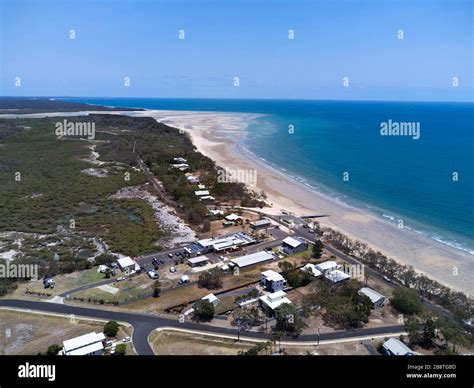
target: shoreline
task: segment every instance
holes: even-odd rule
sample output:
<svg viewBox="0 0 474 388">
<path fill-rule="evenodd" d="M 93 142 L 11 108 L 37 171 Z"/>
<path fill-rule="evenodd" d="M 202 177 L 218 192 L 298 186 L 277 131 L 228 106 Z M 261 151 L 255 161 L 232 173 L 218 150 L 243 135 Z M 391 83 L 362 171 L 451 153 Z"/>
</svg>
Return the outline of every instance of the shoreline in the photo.
<svg viewBox="0 0 474 388">
<path fill-rule="evenodd" d="M 435 240 L 412 229 L 401 229 L 395 224 L 366 210 L 343 203 L 287 175 L 245 148 L 241 141 L 245 138 L 247 123 L 254 118 L 263 116 L 266 114 L 254 113 L 187 111 L 153 110 L 138 111 L 90 112 L 104 114 L 110 113 L 128 115 L 134 117 L 151 117 L 160 122 L 187 133 L 197 150 L 214 161 L 221 168 L 249 170 L 256 170 L 257 181 L 255 186 L 250 185 L 249 190 L 265 191 L 267 198 L 266 202 L 273 206 L 261 209 L 269 214 L 280 214 L 284 210 L 298 215 L 321 214 L 329 215 L 318 219 L 320 224 L 338 231 L 353 239 L 358 240 L 402 264 L 411 265 L 417 271 L 453 289 L 474 296 L 474 255 Z M 78 115 L 78 112 L 58 112 L 55 116 Z M 53 115 L 44 112 L 43 116 Z"/>
<path fill-rule="evenodd" d="M 245 136 L 245 122 L 238 131 L 234 128 L 235 120 L 247 118 L 252 114 L 238 113 L 176 111 L 165 111 L 149 110 L 141 113 L 167 125 L 183 130 L 188 134 L 198 151 L 212 159 L 219 167 L 233 169 L 251 169 L 257 171 L 257 183 L 255 187 L 250 186 L 250 190 L 264 191 L 267 196 L 266 202 L 273 206 L 261 209 L 269 214 L 281 214 L 282 209 L 298 215 L 325 214 L 329 216 L 317 219 L 321 225 L 337 230 L 351 238 L 365 243 L 373 249 L 381 252 L 400 263 L 413 266 L 415 270 L 453 289 L 470 295 L 474 295 L 474 259 L 472 254 L 437 241 L 414 230 L 398 228 L 395 224 L 365 210 L 343 203 L 292 178 L 267 163 L 247 149 L 240 142 Z M 217 120 L 220 115 L 222 120 Z"/>
</svg>

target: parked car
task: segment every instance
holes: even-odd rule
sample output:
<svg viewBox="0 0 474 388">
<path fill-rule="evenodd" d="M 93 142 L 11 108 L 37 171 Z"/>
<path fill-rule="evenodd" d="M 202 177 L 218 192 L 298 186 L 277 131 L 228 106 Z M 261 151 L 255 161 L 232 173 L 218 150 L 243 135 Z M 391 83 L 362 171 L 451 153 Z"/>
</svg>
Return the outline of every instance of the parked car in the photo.
<svg viewBox="0 0 474 388">
<path fill-rule="evenodd" d="M 170 254 L 169 252 L 168 257 L 173 258 L 173 254 L 171 252 Z"/>
<path fill-rule="evenodd" d="M 391 279 L 385 275 L 383 276 L 383 280 L 385 280 L 387 282 L 391 282 Z"/>
<path fill-rule="evenodd" d="M 126 277 L 122 277 L 124 276 L 117 278 L 116 281 L 118 281 L 118 282 L 126 280 Z"/>
<path fill-rule="evenodd" d="M 106 346 L 109 347 L 113 345 L 113 341 L 111 340 L 107 340 L 105 343 Z"/>
<path fill-rule="evenodd" d="M 122 341 L 123 342 L 130 342 L 131 339 L 130 336 L 127 336 L 123 338 Z"/>
<path fill-rule="evenodd" d="M 169 271 L 172 273 L 175 273 L 177 271 L 175 267 L 170 267 Z"/>
<path fill-rule="evenodd" d="M 152 259 L 152 263 L 157 266 L 160 265 L 160 261 L 155 257 Z"/>
<path fill-rule="evenodd" d="M 112 270 L 110 273 L 111 276 L 116 276 L 116 274 L 115 270 Z"/>
<path fill-rule="evenodd" d="M 152 279 L 157 279 L 159 278 L 159 274 L 158 272 L 153 270 L 149 270 L 148 273 L 149 277 Z"/>
</svg>

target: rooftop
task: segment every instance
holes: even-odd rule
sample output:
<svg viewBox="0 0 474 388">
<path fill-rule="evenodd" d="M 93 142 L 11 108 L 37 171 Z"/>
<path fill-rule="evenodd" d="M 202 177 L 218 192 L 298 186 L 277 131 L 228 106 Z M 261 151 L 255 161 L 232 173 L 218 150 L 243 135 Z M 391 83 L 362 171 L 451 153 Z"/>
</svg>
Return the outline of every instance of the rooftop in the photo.
<svg viewBox="0 0 474 388">
<path fill-rule="evenodd" d="M 336 283 L 350 278 L 350 275 L 349 275 L 342 271 L 338 270 L 334 270 L 326 273 L 325 276 L 327 279 L 334 283 Z"/>
<path fill-rule="evenodd" d="M 316 265 L 309 263 L 300 269 L 303 270 L 309 270 L 314 277 L 317 277 L 322 275 L 322 272 L 316 268 Z"/>
<path fill-rule="evenodd" d="M 270 260 L 274 260 L 274 256 L 271 253 L 263 251 L 259 252 L 258 252 L 240 257 L 235 259 L 230 260 L 239 267 L 243 267 Z"/>
<path fill-rule="evenodd" d="M 360 289 L 359 292 L 360 293 L 369 297 L 373 304 L 374 303 L 375 303 L 381 299 L 385 298 L 385 296 L 372 289 L 368 287 L 364 287 Z"/>
<path fill-rule="evenodd" d="M 284 277 L 279 273 L 272 270 L 268 270 L 263 272 L 262 273 L 266 280 L 271 281 L 277 281 L 284 280 Z"/>
<path fill-rule="evenodd" d="M 295 248 L 301 245 L 302 244 L 304 244 L 304 242 L 298 239 L 292 237 L 288 237 L 283 240 L 283 243 L 292 247 L 293 248 Z"/>
<path fill-rule="evenodd" d="M 135 262 L 129 257 L 122 257 L 124 258 L 119 258 L 117 261 L 120 267 L 126 267 L 135 266 Z"/>
<path fill-rule="evenodd" d="M 395 338 L 390 338 L 390 339 L 386 341 L 383 345 L 383 347 L 390 351 L 392 354 L 397 355 L 413 355 L 416 353 L 413 351 L 401 341 Z"/>
<path fill-rule="evenodd" d="M 291 304 L 292 302 L 287 298 L 286 297 L 286 293 L 283 291 L 277 291 L 277 292 L 269 294 L 267 294 L 259 298 L 263 303 L 273 310 L 286 303 Z"/>
<path fill-rule="evenodd" d="M 103 344 L 102 343 L 105 339 L 105 334 L 101 333 L 92 332 L 87 334 L 67 340 L 63 341 L 64 353 L 70 355 L 83 355 L 88 354 L 103 348 Z"/>
</svg>

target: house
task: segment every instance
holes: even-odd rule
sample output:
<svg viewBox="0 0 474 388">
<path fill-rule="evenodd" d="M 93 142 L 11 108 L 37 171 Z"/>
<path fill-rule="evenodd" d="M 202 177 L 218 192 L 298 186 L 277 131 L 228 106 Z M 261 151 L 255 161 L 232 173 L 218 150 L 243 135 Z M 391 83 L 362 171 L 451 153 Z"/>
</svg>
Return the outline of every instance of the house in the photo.
<svg viewBox="0 0 474 388">
<path fill-rule="evenodd" d="M 176 157 L 174 158 L 173 159 L 173 163 L 180 164 L 187 163 L 187 159 L 180 157 Z"/>
<path fill-rule="evenodd" d="M 209 194 L 210 194 L 208 190 L 197 190 L 194 192 L 196 196 L 200 197 L 205 196 L 209 196 Z"/>
<path fill-rule="evenodd" d="M 199 190 L 206 190 L 206 186 L 202 184 L 199 184 L 198 187 Z"/>
<path fill-rule="evenodd" d="M 261 273 L 261 282 L 262 286 L 264 286 L 266 290 L 271 292 L 275 292 L 283 290 L 286 285 L 286 281 L 282 275 L 272 270 L 268 270 Z"/>
<path fill-rule="evenodd" d="M 416 352 L 413 351 L 401 341 L 395 338 L 391 338 L 385 342 L 382 346 L 382 349 L 385 354 L 390 355 L 400 355 L 405 356 L 412 355 L 416 355 Z"/>
<path fill-rule="evenodd" d="M 207 300 L 208 301 L 215 306 L 220 302 L 219 299 L 213 294 L 211 293 L 200 299 L 205 300 Z"/>
<path fill-rule="evenodd" d="M 270 220 L 266 219 L 261 219 L 263 220 L 259 220 L 251 222 L 250 223 L 250 227 L 255 230 L 260 229 L 267 228 L 271 225 Z"/>
<path fill-rule="evenodd" d="M 87 334 L 67 340 L 63 342 L 63 355 L 102 355 L 104 350 L 105 335 L 101 333 L 92 332 Z"/>
<path fill-rule="evenodd" d="M 358 293 L 366 296 L 371 300 L 373 308 L 376 308 L 383 307 L 385 302 L 385 296 L 372 289 L 368 287 L 364 287 L 360 289 Z"/>
<path fill-rule="evenodd" d="M 234 223 L 238 221 L 239 220 L 243 219 L 242 217 L 232 213 L 232 214 L 225 216 L 225 220 L 232 222 L 234 222 Z"/>
<path fill-rule="evenodd" d="M 299 239 L 291 237 L 286 237 L 282 242 L 283 251 L 287 254 L 299 253 L 304 251 L 308 249 L 308 244 L 305 242 Z"/>
<path fill-rule="evenodd" d="M 182 171 L 184 171 L 188 169 L 189 167 L 189 165 L 185 163 L 178 163 L 176 164 L 175 164 L 170 165 L 174 168 L 176 168 Z"/>
<path fill-rule="evenodd" d="M 270 253 L 265 251 L 262 251 L 251 254 L 242 256 L 238 258 L 234 259 L 230 261 L 240 268 L 271 260 L 275 259 L 274 258 L 273 254 Z"/>
<path fill-rule="evenodd" d="M 206 265 L 209 261 L 209 258 L 206 256 L 199 256 L 197 257 L 188 259 L 188 264 L 192 267 L 197 267 Z"/>
<path fill-rule="evenodd" d="M 210 208 L 209 213 L 214 216 L 218 215 L 222 215 L 225 213 L 221 210 L 217 209 L 211 209 Z"/>
<path fill-rule="evenodd" d="M 322 272 L 316 268 L 316 265 L 309 263 L 308 263 L 299 270 L 305 271 L 309 271 L 314 277 L 318 277 L 322 275 Z"/>
<path fill-rule="evenodd" d="M 135 271 L 135 266 L 136 264 L 130 257 L 126 256 L 128 257 L 119 258 L 117 261 L 118 264 L 120 268 L 123 272 L 126 272 L 131 273 L 129 272 Z"/>
<path fill-rule="evenodd" d="M 338 269 L 330 271 L 329 271 L 325 273 L 324 277 L 333 283 L 338 283 L 342 281 L 346 280 L 350 278 L 350 275 L 349 275 L 342 271 Z"/>
<path fill-rule="evenodd" d="M 199 184 L 199 178 L 198 178 L 194 176 L 190 175 L 191 176 L 187 176 L 188 183 L 193 184 Z"/>
<path fill-rule="evenodd" d="M 315 266 L 319 271 L 323 273 L 338 269 L 339 269 L 343 268 L 334 261 L 326 261 L 321 263 L 320 263 Z"/>
<path fill-rule="evenodd" d="M 286 293 L 281 290 L 274 293 L 270 293 L 260 297 L 259 301 L 262 308 L 266 313 L 272 316 L 274 313 L 275 309 L 284 304 L 291 304 L 292 302 L 286 297 Z"/>
<path fill-rule="evenodd" d="M 209 202 L 213 202 L 215 199 L 214 197 L 209 195 L 204 195 L 206 196 L 202 196 L 198 199 L 201 201 Z"/>
</svg>

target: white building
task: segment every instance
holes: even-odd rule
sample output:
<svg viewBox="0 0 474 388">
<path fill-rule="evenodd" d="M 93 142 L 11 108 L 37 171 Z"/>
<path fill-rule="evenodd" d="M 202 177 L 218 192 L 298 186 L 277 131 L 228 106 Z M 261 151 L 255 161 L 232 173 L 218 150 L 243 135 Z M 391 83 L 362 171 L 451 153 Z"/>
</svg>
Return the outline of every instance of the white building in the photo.
<svg viewBox="0 0 474 388">
<path fill-rule="evenodd" d="M 104 350 L 104 346 L 105 336 L 103 333 L 98 333 L 93 332 L 74 338 L 67 340 L 63 342 L 63 355 L 102 355 Z"/>
<path fill-rule="evenodd" d="M 262 219 L 256 221 L 250 222 L 250 227 L 253 229 L 261 229 L 270 227 L 271 223 L 270 220 L 266 219 Z"/>
<path fill-rule="evenodd" d="M 285 253 L 289 254 L 296 253 L 304 251 L 308 248 L 308 244 L 306 242 L 296 238 L 290 237 L 286 237 L 282 242 L 283 249 Z"/>
<path fill-rule="evenodd" d="M 180 157 L 177 157 L 173 158 L 173 163 L 187 163 L 187 159 Z"/>
<path fill-rule="evenodd" d="M 325 278 L 334 283 L 338 283 L 342 281 L 346 280 L 350 278 L 350 275 L 349 275 L 342 271 L 338 269 L 337 269 L 325 273 Z"/>
<path fill-rule="evenodd" d="M 283 290 L 286 285 L 286 281 L 282 275 L 272 270 L 268 270 L 261 273 L 261 283 L 266 289 L 267 290 L 271 292 L 275 292 Z"/>
<path fill-rule="evenodd" d="M 303 271 L 309 271 L 314 277 L 318 277 L 322 275 L 322 272 L 316 268 L 316 265 L 309 263 L 307 264 L 300 269 Z"/>
<path fill-rule="evenodd" d="M 265 251 L 262 251 L 240 257 L 239 258 L 233 259 L 230 261 L 239 267 L 240 268 L 271 260 L 273 260 L 274 256 L 270 253 Z"/>
<path fill-rule="evenodd" d="M 190 279 L 188 275 L 184 275 L 182 276 L 181 277 L 179 282 L 182 284 L 191 282 L 190 281 Z"/>
<path fill-rule="evenodd" d="M 208 301 L 215 306 L 219 303 L 219 299 L 213 294 L 211 293 L 200 299 L 205 300 L 207 300 Z"/>
<path fill-rule="evenodd" d="M 205 196 L 209 196 L 209 194 L 210 194 L 208 190 L 197 190 L 194 192 L 196 196 L 200 197 Z"/>
<path fill-rule="evenodd" d="M 130 272 L 135 270 L 136 263 L 131 258 L 127 256 L 128 257 L 119 258 L 117 261 L 118 264 L 120 268 L 123 272 L 129 271 Z"/>
<path fill-rule="evenodd" d="M 385 342 L 382 346 L 384 352 L 389 355 L 416 355 L 416 352 L 413 351 L 401 341 L 395 338 L 391 338 Z"/>
<path fill-rule="evenodd" d="M 226 216 L 225 217 L 226 220 L 231 222 L 235 222 L 241 219 L 242 219 L 242 217 L 237 215 L 233 213 L 231 214 L 230 214 Z"/>
<path fill-rule="evenodd" d="M 202 266 L 206 265 L 209 261 L 209 258 L 206 256 L 199 256 L 197 257 L 188 259 L 188 264 L 192 267 Z"/>
<path fill-rule="evenodd" d="M 385 302 L 385 296 L 372 289 L 368 287 L 364 287 L 359 290 L 359 294 L 367 296 L 371 301 L 374 309 L 375 308 L 383 307 Z"/>
<path fill-rule="evenodd" d="M 324 274 L 326 272 L 338 269 L 339 269 L 343 268 L 334 261 L 326 261 L 321 263 L 320 263 L 315 266 L 316 268 L 317 269 Z"/>
<path fill-rule="evenodd" d="M 273 315 L 275 309 L 284 304 L 291 304 L 291 301 L 286 297 L 286 293 L 283 291 L 278 291 L 274 293 L 267 294 L 259 298 L 260 304 L 265 311 L 271 315 Z"/>
<path fill-rule="evenodd" d="M 188 183 L 193 184 L 199 184 L 199 182 L 200 182 L 198 177 L 190 175 L 191 176 L 187 176 Z"/>
</svg>

